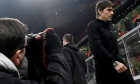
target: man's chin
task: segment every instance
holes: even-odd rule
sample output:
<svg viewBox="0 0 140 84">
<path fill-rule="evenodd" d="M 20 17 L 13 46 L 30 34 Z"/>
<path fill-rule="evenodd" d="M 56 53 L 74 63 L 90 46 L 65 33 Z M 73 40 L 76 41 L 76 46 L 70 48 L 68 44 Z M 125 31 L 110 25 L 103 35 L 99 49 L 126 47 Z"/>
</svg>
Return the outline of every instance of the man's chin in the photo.
<svg viewBox="0 0 140 84">
<path fill-rule="evenodd" d="M 108 19 L 107 22 L 112 22 L 112 19 Z"/>
</svg>

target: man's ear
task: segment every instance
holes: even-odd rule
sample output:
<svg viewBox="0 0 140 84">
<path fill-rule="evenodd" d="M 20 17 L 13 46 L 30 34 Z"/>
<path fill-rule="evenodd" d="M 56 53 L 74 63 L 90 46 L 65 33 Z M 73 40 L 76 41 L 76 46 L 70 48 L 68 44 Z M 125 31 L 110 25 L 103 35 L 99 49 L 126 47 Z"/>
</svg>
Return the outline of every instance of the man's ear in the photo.
<svg viewBox="0 0 140 84">
<path fill-rule="evenodd" d="M 63 45 L 64 47 L 67 43 L 66 40 L 63 40 Z"/>
<path fill-rule="evenodd" d="M 98 12 L 100 16 L 101 10 L 98 9 Z"/>
<path fill-rule="evenodd" d="M 20 56 L 21 50 L 17 50 L 15 54 L 13 55 L 11 59 L 12 61 L 15 65 L 16 66 L 18 66 L 20 63 Z"/>
</svg>

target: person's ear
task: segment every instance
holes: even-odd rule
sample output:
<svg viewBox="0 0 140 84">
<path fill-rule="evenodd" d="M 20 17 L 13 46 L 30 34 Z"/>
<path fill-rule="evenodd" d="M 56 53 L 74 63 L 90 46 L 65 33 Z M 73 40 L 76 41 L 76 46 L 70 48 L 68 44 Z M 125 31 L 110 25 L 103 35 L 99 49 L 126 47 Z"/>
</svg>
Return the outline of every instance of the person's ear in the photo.
<svg viewBox="0 0 140 84">
<path fill-rule="evenodd" d="M 101 10 L 98 9 L 98 12 L 100 16 Z"/>
<path fill-rule="evenodd" d="M 18 66 L 20 63 L 20 56 L 21 50 L 17 50 L 15 54 L 13 55 L 11 59 L 16 66 Z"/>
<path fill-rule="evenodd" d="M 65 46 L 67 42 L 65 41 L 67 40 L 63 40 L 63 46 Z"/>
</svg>

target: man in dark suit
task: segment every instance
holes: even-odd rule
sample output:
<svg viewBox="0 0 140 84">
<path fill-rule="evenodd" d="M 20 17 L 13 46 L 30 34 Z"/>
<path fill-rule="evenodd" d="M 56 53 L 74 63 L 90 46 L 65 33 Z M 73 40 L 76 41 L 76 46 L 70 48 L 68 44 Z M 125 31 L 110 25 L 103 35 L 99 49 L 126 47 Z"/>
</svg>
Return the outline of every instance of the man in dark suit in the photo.
<svg viewBox="0 0 140 84">
<path fill-rule="evenodd" d="M 118 51 L 117 40 L 116 35 L 112 28 L 111 29 L 110 23 L 112 20 L 113 14 L 113 4 L 108 0 L 102 0 L 104 1 L 99 1 L 96 5 L 96 9 L 95 7 L 96 13 L 96 20 L 89 23 L 88 28 L 88 37 L 90 45 L 91 50 L 94 55 L 96 75 L 96 78 L 97 84 L 135 84 L 133 79 L 128 68 L 124 63 L 119 57 Z"/>
</svg>

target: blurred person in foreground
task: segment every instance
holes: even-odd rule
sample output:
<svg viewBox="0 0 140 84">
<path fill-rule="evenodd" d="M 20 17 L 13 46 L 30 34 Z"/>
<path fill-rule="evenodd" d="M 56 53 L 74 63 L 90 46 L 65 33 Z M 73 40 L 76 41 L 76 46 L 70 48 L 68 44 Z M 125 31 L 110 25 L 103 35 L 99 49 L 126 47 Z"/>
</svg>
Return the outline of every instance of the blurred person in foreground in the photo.
<svg viewBox="0 0 140 84">
<path fill-rule="evenodd" d="M 70 70 L 67 63 L 64 58 L 59 52 L 60 48 L 60 42 L 58 37 L 54 31 L 53 29 L 48 29 L 44 31 L 42 35 L 48 39 L 44 40 L 47 42 L 44 46 L 43 54 L 44 58 L 43 56 L 39 54 L 42 54 L 42 45 L 40 45 L 42 42 L 40 38 L 40 40 L 36 40 L 33 38 L 37 36 L 33 36 L 33 37 L 27 45 L 27 39 L 28 39 L 26 35 L 27 33 L 27 29 L 26 25 L 19 21 L 19 20 L 11 18 L 0 18 L 0 84 L 44 84 L 73 84 L 70 82 L 72 82 L 70 74 Z M 24 67 L 24 69 L 28 68 L 28 74 L 27 79 L 31 79 L 29 80 L 22 80 L 20 76 L 20 74 L 22 74 L 23 76 L 23 73 L 20 73 L 19 72 L 17 68 L 22 67 L 22 64 L 25 56 L 25 52 L 27 52 L 27 57 L 29 65 L 28 67 Z M 37 60 L 35 56 L 40 57 L 40 59 L 38 59 Z M 44 66 L 43 70 L 39 66 L 43 66 Z M 20 72 L 21 72 L 26 72 L 24 70 L 22 71 L 20 68 Z M 38 64 L 38 66 L 34 65 L 34 64 Z M 36 66 L 35 68 L 32 66 Z M 35 60 L 37 61 L 32 61 Z M 34 79 L 37 78 L 39 79 Z M 43 61 L 43 65 L 42 63 Z"/>
<path fill-rule="evenodd" d="M 17 67 L 18 67 L 22 64 L 26 50 L 25 51 L 25 47 L 27 43 L 27 38 L 26 40 L 25 36 L 27 29 L 26 25 L 19 21 L 19 20 L 11 18 L 0 18 L 0 84 L 37 84 L 37 82 L 29 80 L 22 80 L 20 79 L 20 75 L 18 70 Z"/>
<path fill-rule="evenodd" d="M 113 29 L 112 27 L 111 29 L 110 21 L 111 23 L 114 12 L 113 14 L 113 4 L 108 0 L 102 0 L 104 1 L 99 1 L 96 5 L 95 11 L 96 9 L 96 15 L 97 19 L 96 20 L 89 23 L 88 26 L 88 38 L 90 43 L 90 47 L 92 52 L 95 56 L 94 58 L 95 62 L 96 76 L 96 80 L 97 84 L 135 84 L 131 74 L 128 66 L 124 63 L 122 59 L 119 58 L 119 55 L 117 43 L 117 38 L 115 33 Z"/>
</svg>

